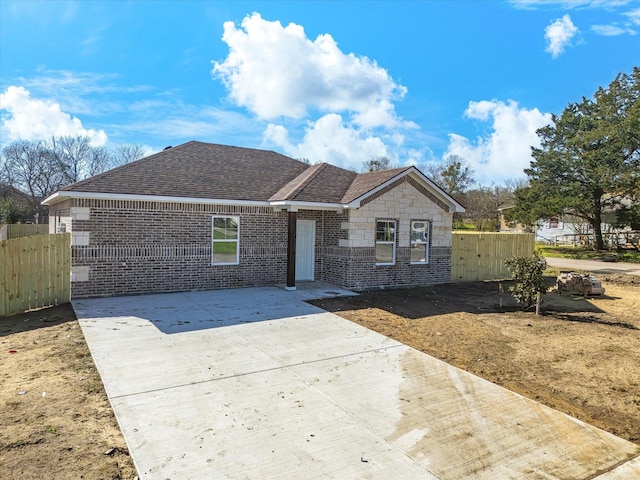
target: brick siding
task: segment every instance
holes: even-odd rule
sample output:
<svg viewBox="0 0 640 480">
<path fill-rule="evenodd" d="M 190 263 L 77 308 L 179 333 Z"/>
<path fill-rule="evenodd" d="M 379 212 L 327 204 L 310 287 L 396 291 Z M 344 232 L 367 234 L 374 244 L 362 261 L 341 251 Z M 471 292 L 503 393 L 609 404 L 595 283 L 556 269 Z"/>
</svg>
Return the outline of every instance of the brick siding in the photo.
<svg viewBox="0 0 640 480">
<path fill-rule="evenodd" d="M 287 214 L 266 206 L 220 205 L 168 202 L 89 199 L 72 199 L 50 207 L 50 230 L 63 229 L 72 233 L 72 298 L 114 295 L 211 289 L 282 284 L 286 282 L 287 260 Z M 451 230 L 451 215 L 411 182 L 404 181 L 380 194 L 357 210 L 339 211 L 299 210 L 298 219 L 316 221 L 315 279 L 329 282 L 349 289 L 363 289 L 444 283 L 450 280 Z M 211 223 L 213 215 L 239 216 L 240 220 L 239 265 L 211 265 Z M 398 228 L 395 265 L 375 266 L 375 222 L 377 218 L 396 219 Z M 411 220 L 425 220 L 431 223 L 429 263 L 425 265 L 410 265 L 409 231 Z"/>
</svg>

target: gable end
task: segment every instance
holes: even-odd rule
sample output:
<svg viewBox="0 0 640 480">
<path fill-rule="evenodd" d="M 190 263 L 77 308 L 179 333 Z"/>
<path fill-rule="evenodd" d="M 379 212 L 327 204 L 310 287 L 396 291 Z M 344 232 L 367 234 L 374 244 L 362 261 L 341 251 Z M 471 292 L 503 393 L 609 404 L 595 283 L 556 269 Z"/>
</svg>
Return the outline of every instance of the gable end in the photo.
<svg viewBox="0 0 640 480">
<path fill-rule="evenodd" d="M 441 208 L 446 212 L 450 212 L 450 207 L 439 199 L 433 194 L 408 175 L 406 175 L 362 200 L 360 206 L 363 206 L 390 191 L 404 182 L 408 182 L 413 187 Z"/>
</svg>

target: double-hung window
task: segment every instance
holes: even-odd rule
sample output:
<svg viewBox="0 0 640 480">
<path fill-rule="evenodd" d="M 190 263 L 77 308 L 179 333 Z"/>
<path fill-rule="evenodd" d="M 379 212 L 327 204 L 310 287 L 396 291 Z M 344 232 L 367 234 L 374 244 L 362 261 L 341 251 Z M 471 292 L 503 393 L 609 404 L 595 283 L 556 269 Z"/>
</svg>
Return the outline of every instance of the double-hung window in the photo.
<svg viewBox="0 0 640 480">
<path fill-rule="evenodd" d="M 410 241 L 410 253 L 411 255 L 410 260 L 411 264 L 428 264 L 430 223 L 423 220 L 411 220 Z"/>
<path fill-rule="evenodd" d="M 375 261 L 377 265 L 395 265 L 396 245 L 396 221 L 392 220 L 378 220 L 376 223 Z"/>
<path fill-rule="evenodd" d="M 212 265 L 233 265 L 239 263 L 239 217 L 214 216 L 212 220 Z"/>
</svg>

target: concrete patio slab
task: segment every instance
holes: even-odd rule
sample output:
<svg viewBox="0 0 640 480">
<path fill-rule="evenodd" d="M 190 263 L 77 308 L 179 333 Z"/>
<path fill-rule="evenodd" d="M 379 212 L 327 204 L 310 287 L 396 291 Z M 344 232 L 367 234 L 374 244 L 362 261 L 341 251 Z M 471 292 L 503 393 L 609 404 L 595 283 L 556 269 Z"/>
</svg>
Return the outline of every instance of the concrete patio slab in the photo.
<svg viewBox="0 0 640 480">
<path fill-rule="evenodd" d="M 513 393 L 381 335 L 303 302 L 307 299 L 351 293 L 328 285 L 308 284 L 293 293 L 274 287 L 73 301 L 86 338 L 141 478 L 205 479 L 220 478 L 452 479 L 469 478 L 593 479 L 608 480 L 640 478 L 640 447 Z"/>
</svg>

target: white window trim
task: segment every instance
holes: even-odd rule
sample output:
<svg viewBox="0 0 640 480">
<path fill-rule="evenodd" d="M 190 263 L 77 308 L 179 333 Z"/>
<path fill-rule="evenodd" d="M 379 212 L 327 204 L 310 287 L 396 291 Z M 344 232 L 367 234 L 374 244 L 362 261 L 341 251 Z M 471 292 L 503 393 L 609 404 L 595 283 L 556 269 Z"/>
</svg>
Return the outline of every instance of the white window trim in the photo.
<svg viewBox="0 0 640 480">
<path fill-rule="evenodd" d="M 211 222 L 211 266 L 239 265 L 240 239 L 240 217 L 236 216 L 228 215 L 213 215 Z M 227 218 L 235 219 L 237 224 L 237 236 L 236 240 L 232 239 L 214 240 L 213 235 L 213 231 L 215 219 L 219 219 L 220 218 L 229 219 Z M 237 246 L 236 251 L 236 258 L 235 262 L 214 263 L 214 243 L 231 243 L 235 242 Z"/>
<path fill-rule="evenodd" d="M 381 241 L 375 240 L 375 248 L 378 245 L 392 245 L 392 261 L 389 263 L 375 263 L 376 266 L 387 266 L 396 264 L 396 247 L 397 233 L 398 221 L 391 219 L 376 219 L 374 237 L 374 239 L 377 235 L 377 222 L 386 222 L 394 224 L 393 237 L 393 241 Z"/>
<path fill-rule="evenodd" d="M 421 220 L 417 219 L 415 220 L 410 220 L 410 237 L 413 230 L 413 224 L 416 222 L 421 222 L 426 224 L 427 237 L 425 241 L 416 241 L 410 240 L 410 248 L 414 245 L 424 245 L 425 249 L 425 261 L 421 262 L 416 262 L 410 261 L 410 264 L 415 265 L 425 265 L 429 264 L 429 245 L 431 238 L 431 222 L 425 220 Z"/>
</svg>

